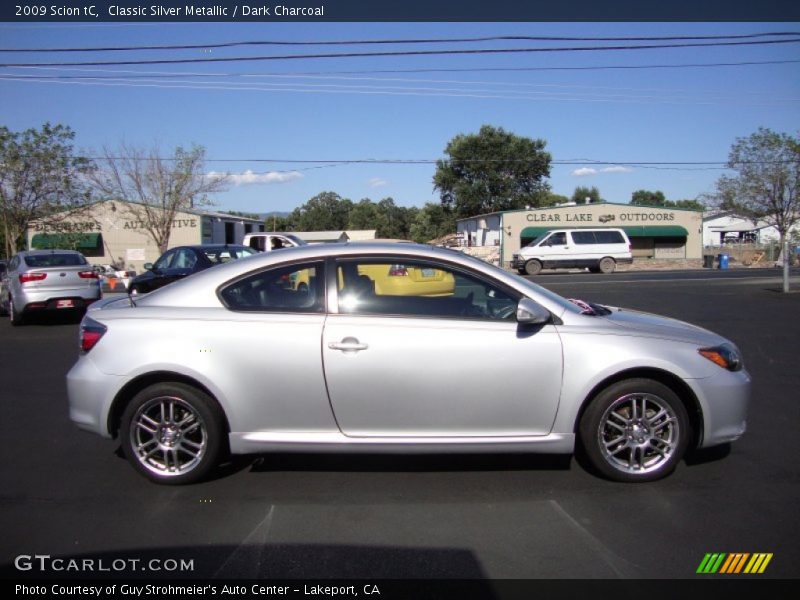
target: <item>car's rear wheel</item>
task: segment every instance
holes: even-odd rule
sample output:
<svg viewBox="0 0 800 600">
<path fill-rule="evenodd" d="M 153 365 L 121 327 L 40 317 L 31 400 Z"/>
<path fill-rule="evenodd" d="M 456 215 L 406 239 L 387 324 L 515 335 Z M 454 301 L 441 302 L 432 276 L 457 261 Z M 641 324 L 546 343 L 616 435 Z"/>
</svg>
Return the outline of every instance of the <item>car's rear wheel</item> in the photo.
<svg viewBox="0 0 800 600">
<path fill-rule="evenodd" d="M 195 482 L 205 477 L 216 467 L 227 447 L 226 435 L 221 410 L 215 401 L 205 393 L 193 387 L 179 383 L 159 383 L 142 390 L 130 402 L 123 413 L 121 421 L 120 437 L 124 453 L 133 466 L 146 477 L 158 483 L 175 485 Z"/>
<path fill-rule="evenodd" d="M 628 482 L 640 482 L 657 480 L 671 473 L 684 454 L 691 435 L 688 415 L 680 399 L 670 388 L 659 382 L 641 377 L 621 381 L 610 386 L 597 395 L 586 410 L 580 422 L 579 431 L 582 446 L 592 466 L 603 475 L 614 480 Z"/>
<path fill-rule="evenodd" d="M 525 267 L 525 272 L 529 275 L 536 275 L 540 273 L 542 269 L 542 264 L 539 260 L 533 259 L 526 262 Z"/>
<path fill-rule="evenodd" d="M 599 269 L 602 273 L 607 274 L 613 273 L 616 267 L 616 263 L 614 259 L 609 257 L 604 257 L 606 258 L 601 259 L 598 266 Z"/>
<path fill-rule="evenodd" d="M 17 310 L 13 302 L 13 299 L 9 295 L 8 310 L 9 318 L 12 325 L 17 326 L 24 324 L 24 315 Z"/>
</svg>

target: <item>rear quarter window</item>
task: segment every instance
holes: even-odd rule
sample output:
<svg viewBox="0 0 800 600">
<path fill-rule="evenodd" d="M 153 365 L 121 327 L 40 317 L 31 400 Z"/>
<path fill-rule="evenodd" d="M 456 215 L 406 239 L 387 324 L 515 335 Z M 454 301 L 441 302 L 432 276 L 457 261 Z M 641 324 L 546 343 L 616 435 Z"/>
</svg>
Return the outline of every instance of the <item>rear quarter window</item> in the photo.
<svg viewBox="0 0 800 600">
<path fill-rule="evenodd" d="M 622 244 L 626 242 L 622 235 L 619 231 L 599 231 L 595 233 L 597 239 L 597 243 L 610 244 Z"/>
<path fill-rule="evenodd" d="M 84 257 L 79 254 L 59 254 L 38 255 L 23 257 L 26 265 L 33 268 L 48 267 L 71 266 L 79 266 L 88 264 Z"/>
</svg>

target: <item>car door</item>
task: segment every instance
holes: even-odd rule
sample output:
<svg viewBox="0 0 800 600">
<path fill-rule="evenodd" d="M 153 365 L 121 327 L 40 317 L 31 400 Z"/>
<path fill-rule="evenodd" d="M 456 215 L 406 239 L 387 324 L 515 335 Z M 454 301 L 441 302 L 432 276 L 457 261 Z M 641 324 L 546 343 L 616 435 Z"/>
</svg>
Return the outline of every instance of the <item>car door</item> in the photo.
<svg viewBox="0 0 800 600">
<path fill-rule="evenodd" d="M 339 259 L 337 266 L 336 282 L 338 311 L 332 311 L 325 323 L 322 344 L 325 374 L 331 405 L 342 433 L 352 436 L 533 436 L 549 434 L 558 406 L 562 374 L 562 350 L 559 336 L 553 324 L 529 329 L 517 324 L 515 315 L 519 294 L 481 276 L 439 263 L 385 257 L 377 263 L 406 280 L 404 284 L 389 286 L 389 295 L 375 292 L 375 261 Z M 420 276 L 434 278 L 445 272 L 455 283 L 450 293 L 425 297 L 426 286 L 413 282 L 411 272 L 418 272 Z"/>
<path fill-rule="evenodd" d="M 280 265 L 240 277 L 222 287 L 219 296 L 227 310 L 226 318 L 213 320 L 196 329 L 198 335 L 208 335 L 220 341 L 219 356 L 215 359 L 225 366 L 219 370 L 219 384 L 236 403 L 228 415 L 231 432 L 248 432 L 247 439 L 258 443 L 260 432 L 281 433 L 337 433 L 338 429 L 332 414 L 323 375 L 320 345 L 325 317 L 325 303 L 323 265 L 321 261 Z M 307 285 L 302 289 L 296 289 L 292 282 L 299 278 Z"/>
</svg>

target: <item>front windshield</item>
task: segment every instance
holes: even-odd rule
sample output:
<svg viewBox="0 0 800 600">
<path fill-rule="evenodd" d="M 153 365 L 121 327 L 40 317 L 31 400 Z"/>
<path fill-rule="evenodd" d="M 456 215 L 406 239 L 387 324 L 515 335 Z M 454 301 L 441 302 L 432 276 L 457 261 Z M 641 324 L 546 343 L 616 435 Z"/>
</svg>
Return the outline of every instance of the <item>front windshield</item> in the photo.
<svg viewBox="0 0 800 600">
<path fill-rule="evenodd" d="M 547 236 L 549 232 L 545 232 L 545 233 L 538 236 L 531 241 L 523 247 L 532 247 L 536 245 L 540 242 Z"/>
<path fill-rule="evenodd" d="M 309 244 L 305 241 L 296 236 L 292 235 L 286 235 L 286 237 L 294 242 L 299 246 L 302 246 L 307 245 Z"/>
<path fill-rule="evenodd" d="M 497 266 L 465 253 L 458 253 L 465 258 L 476 261 L 484 267 L 488 267 L 496 271 L 498 276 L 502 275 L 514 277 L 519 282 L 529 289 L 535 294 L 546 298 L 554 304 L 573 313 L 580 314 L 581 310 L 580 308 L 567 299 L 549 290 L 518 275 L 511 273 Z"/>
</svg>

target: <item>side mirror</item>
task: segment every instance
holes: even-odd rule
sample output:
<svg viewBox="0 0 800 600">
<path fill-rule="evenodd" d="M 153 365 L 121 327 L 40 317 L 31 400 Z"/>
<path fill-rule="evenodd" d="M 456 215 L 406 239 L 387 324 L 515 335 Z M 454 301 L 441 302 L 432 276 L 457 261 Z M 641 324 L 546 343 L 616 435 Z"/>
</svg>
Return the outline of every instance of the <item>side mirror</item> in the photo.
<svg viewBox="0 0 800 600">
<path fill-rule="evenodd" d="M 517 305 L 516 318 L 518 323 L 529 325 L 538 325 L 548 323 L 551 319 L 551 313 L 547 310 L 529 298 L 522 298 Z"/>
<path fill-rule="evenodd" d="M 148 263 L 150 262 L 143 264 L 144 269 L 148 271 L 152 271 L 154 266 L 153 267 L 153 263 Z"/>
</svg>

